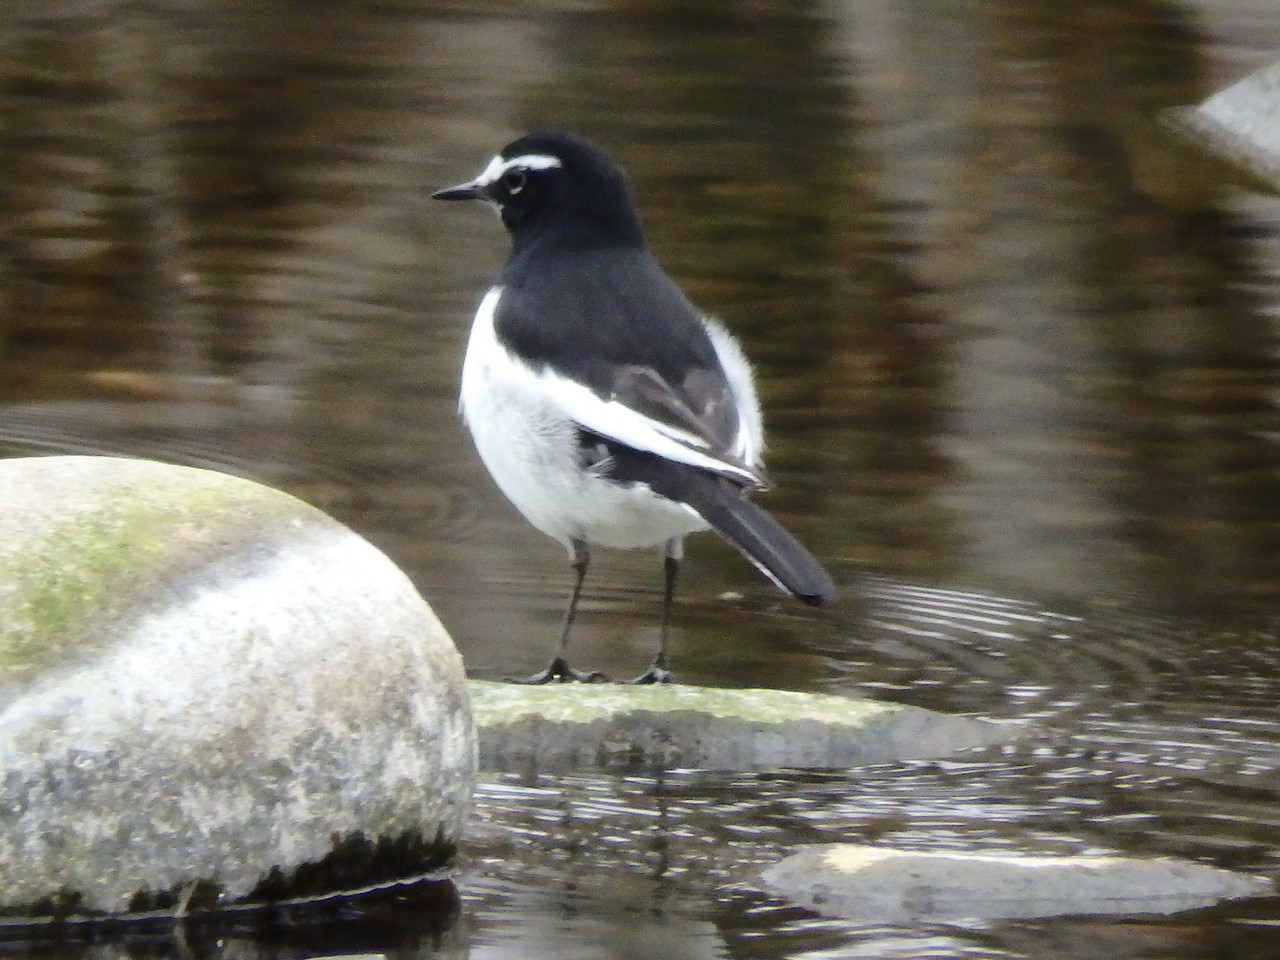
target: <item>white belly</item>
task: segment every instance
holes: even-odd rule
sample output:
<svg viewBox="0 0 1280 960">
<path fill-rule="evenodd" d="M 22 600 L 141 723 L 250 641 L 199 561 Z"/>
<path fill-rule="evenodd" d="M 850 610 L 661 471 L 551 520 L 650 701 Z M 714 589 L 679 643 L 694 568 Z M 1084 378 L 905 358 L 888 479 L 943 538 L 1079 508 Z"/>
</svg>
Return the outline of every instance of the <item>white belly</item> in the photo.
<svg viewBox="0 0 1280 960">
<path fill-rule="evenodd" d="M 577 428 L 560 406 L 539 387 L 537 376 L 512 356 L 496 339 L 491 318 L 501 289 L 495 288 L 482 301 L 472 328 L 462 369 L 460 407 L 482 461 L 503 493 L 536 528 L 567 546 L 576 538 L 606 548 L 629 549 L 656 546 L 695 531 L 708 529 L 708 525 L 691 509 L 659 496 L 640 485 L 624 486 L 601 478 L 580 467 Z"/>
</svg>

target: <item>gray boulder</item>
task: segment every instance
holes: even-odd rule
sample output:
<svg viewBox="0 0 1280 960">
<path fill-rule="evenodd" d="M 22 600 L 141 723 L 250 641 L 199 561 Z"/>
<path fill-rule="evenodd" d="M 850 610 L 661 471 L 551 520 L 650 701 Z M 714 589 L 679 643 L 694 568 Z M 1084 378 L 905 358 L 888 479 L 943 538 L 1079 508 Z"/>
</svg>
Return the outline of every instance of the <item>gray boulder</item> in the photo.
<svg viewBox="0 0 1280 960">
<path fill-rule="evenodd" d="M 377 549 L 326 515 L 283 493 L 219 473 L 134 460 L 83 456 L 0 460 L 0 913 L 42 916 L 66 911 L 196 910 L 237 900 L 292 896 L 372 883 L 449 864 L 459 839 L 474 781 L 476 747 L 461 660 L 445 630 L 405 576 Z"/>
</svg>

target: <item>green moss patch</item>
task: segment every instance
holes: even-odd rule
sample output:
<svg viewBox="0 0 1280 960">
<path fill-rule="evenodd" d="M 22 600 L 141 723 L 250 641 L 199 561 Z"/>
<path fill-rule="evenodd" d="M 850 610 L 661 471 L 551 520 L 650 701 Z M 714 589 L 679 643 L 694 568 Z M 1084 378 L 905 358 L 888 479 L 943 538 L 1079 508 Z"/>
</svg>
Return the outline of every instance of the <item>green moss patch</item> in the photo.
<svg viewBox="0 0 1280 960">
<path fill-rule="evenodd" d="M 0 503 L 6 504 L 0 519 L 0 666 L 11 683 L 45 664 L 65 662 L 100 645 L 110 624 L 146 606 L 140 598 L 169 593 L 177 596 L 183 574 L 225 552 L 225 545 L 260 530 L 266 513 L 293 499 L 238 478 L 201 470 L 124 459 L 69 457 L 0 461 Z"/>
</svg>

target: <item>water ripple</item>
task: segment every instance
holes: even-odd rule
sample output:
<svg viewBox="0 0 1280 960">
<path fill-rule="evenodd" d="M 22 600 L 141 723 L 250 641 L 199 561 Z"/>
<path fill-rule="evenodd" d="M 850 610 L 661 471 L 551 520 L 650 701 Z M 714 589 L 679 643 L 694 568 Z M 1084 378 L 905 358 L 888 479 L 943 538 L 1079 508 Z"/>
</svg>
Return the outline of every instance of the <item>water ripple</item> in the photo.
<svg viewBox="0 0 1280 960">
<path fill-rule="evenodd" d="M 936 709 L 1033 721 L 1041 733 L 1023 742 L 947 760 L 883 764 L 847 771 L 730 775 L 684 770 L 653 778 L 491 776 L 479 789 L 476 845 L 505 864 L 493 894 L 510 897 L 531 864 L 553 862 L 572 889 L 589 889 L 622 873 L 663 883 L 665 910 L 730 897 L 739 911 L 735 924 L 720 927 L 728 942 L 769 943 L 770 956 L 1018 956 L 1015 941 L 990 932 L 974 937 L 943 929 L 876 928 L 815 919 L 754 891 L 756 870 L 802 844 L 849 841 L 918 849 L 1004 849 L 1038 853 L 1125 852 L 1182 856 L 1273 875 L 1280 869 L 1280 684 L 1273 624 L 1214 638 L 1214 630 L 1134 610 L 1055 611 L 1041 604 L 985 594 L 876 580 L 868 583 L 862 618 L 813 641 L 827 661 L 826 688 L 863 690 Z"/>
</svg>

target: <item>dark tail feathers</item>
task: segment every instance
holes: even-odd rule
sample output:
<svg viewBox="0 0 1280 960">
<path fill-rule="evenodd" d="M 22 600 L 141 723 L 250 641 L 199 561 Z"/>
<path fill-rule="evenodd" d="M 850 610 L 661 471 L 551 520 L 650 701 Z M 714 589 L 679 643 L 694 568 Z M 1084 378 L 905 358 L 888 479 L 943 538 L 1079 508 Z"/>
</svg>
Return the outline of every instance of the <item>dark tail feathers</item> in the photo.
<svg viewBox="0 0 1280 960">
<path fill-rule="evenodd" d="M 831 604 L 836 598 L 836 586 L 829 574 L 798 540 L 767 512 L 743 496 L 736 487 L 715 476 L 700 473 L 687 476 L 679 497 L 701 515 L 721 536 L 778 585 L 810 605 Z"/>
<path fill-rule="evenodd" d="M 654 454 L 635 450 L 586 431 L 580 431 L 580 442 L 591 463 L 607 477 L 620 483 L 642 483 L 658 494 L 691 507 L 725 539 L 779 586 L 810 605 L 830 604 L 836 599 L 836 588 L 829 574 L 801 543 L 764 510 L 745 498 L 742 489 L 731 481 L 695 467 L 666 460 Z M 596 452 L 603 445 L 606 455 L 598 456 Z"/>
</svg>

